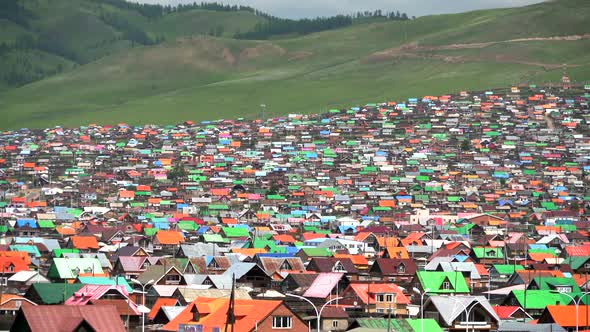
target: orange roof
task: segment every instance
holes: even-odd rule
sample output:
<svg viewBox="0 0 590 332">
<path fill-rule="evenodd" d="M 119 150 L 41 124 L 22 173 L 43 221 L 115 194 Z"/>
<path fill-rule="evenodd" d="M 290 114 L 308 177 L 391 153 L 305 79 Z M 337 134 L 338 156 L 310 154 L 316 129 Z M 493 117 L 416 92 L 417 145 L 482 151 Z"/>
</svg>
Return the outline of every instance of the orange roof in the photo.
<svg viewBox="0 0 590 332">
<path fill-rule="evenodd" d="M 348 258 L 351 260 L 354 265 L 361 266 L 368 266 L 368 261 L 366 257 L 362 255 L 342 254 L 333 254 L 333 257 L 338 259 L 343 258 Z"/>
<path fill-rule="evenodd" d="M 157 313 L 162 306 L 173 306 L 177 303 L 178 299 L 174 298 L 158 298 L 147 316 L 150 320 L 154 319 Z"/>
<path fill-rule="evenodd" d="M 179 324 L 196 324 L 203 325 L 203 332 L 210 332 L 213 327 L 219 327 L 222 331 L 225 326 L 226 316 L 229 305 L 229 298 L 208 298 L 198 297 L 192 302 L 172 320 L 163 326 L 162 330 L 167 331 L 178 331 Z M 235 324 L 234 329 L 235 332 L 248 332 L 254 330 L 258 324 L 263 321 L 283 303 L 281 301 L 236 299 L 234 303 Z M 199 313 L 199 322 L 192 321 L 193 317 L 192 311 L 196 308 Z M 294 314 L 293 319 L 299 319 Z"/>
<path fill-rule="evenodd" d="M 233 218 L 222 218 L 222 223 L 225 224 L 236 224 L 238 223 L 237 219 Z"/>
<path fill-rule="evenodd" d="M 79 249 L 85 250 L 86 249 L 99 249 L 99 246 L 97 240 L 94 236 L 73 236 L 69 238 L 71 242 L 73 247 Z"/>
<path fill-rule="evenodd" d="M 583 314 L 578 315 L 578 321 L 576 325 L 576 314 L 572 314 L 576 312 L 576 307 L 573 305 L 551 305 L 546 307 L 546 310 L 552 318 L 554 322 L 561 326 L 565 328 L 567 327 L 584 326 L 588 325 L 588 318 Z M 581 305 L 577 308 L 580 313 L 585 313 L 590 307 L 585 305 Z"/>
<path fill-rule="evenodd" d="M 0 310 L 17 310 L 19 309 L 21 305 L 35 305 L 33 302 L 21 296 L 13 294 L 2 294 L 1 298 L 0 299 Z"/>
<path fill-rule="evenodd" d="M 59 234 L 64 235 L 74 235 L 77 233 L 76 229 L 70 226 L 62 225 L 58 225 L 60 226 L 56 226 L 56 230 Z"/>
<path fill-rule="evenodd" d="M 122 190 L 120 191 L 119 192 L 119 197 L 122 198 L 133 198 L 135 197 L 135 193 L 134 191 Z"/>
<path fill-rule="evenodd" d="M 386 249 L 388 254 L 390 258 L 395 258 L 408 259 L 410 258 L 408 253 L 405 247 L 387 247 Z"/>
<path fill-rule="evenodd" d="M 285 234 L 283 235 L 274 235 L 273 238 L 276 241 L 287 243 L 294 243 L 296 242 L 292 235 Z"/>
<path fill-rule="evenodd" d="M 161 230 L 156 233 L 156 238 L 160 244 L 169 245 L 177 245 L 183 242 L 184 242 L 184 238 L 180 232 L 176 231 L 167 231 Z"/>
<path fill-rule="evenodd" d="M 0 251 L 0 257 L 7 257 L 18 258 L 24 262 L 25 264 L 30 265 L 31 263 L 30 257 L 28 253 L 29 252 L 19 251 Z"/>
<path fill-rule="evenodd" d="M 267 251 L 267 249 L 263 248 L 231 248 L 231 252 L 233 253 L 237 253 L 242 255 L 252 257 L 259 253 L 266 253 Z"/>
</svg>

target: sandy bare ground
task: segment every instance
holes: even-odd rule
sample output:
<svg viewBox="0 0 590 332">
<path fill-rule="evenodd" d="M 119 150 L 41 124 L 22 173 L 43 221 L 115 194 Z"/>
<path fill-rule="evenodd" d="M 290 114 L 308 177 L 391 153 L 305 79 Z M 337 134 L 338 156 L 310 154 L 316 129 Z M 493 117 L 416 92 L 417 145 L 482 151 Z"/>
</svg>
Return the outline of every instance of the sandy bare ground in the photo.
<svg viewBox="0 0 590 332">
<path fill-rule="evenodd" d="M 543 63 L 514 58 L 506 55 L 498 55 L 494 57 L 486 56 L 454 56 L 430 54 L 425 54 L 425 52 L 430 52 L 450 50 L 473 49 L 481 49 L 498 44 L 513 43 L 518 43 L 536 41 L 574 41 L 586 39 L 590 39 L 590 34 L 583 35 L 573 35 L 563 36 L 543 37 L 523 38 L 489 42 L 439 45 L 420 45 L 416 43 L 405 44 L 399 47 L 388 49 L 374 53 L 364 59 L 365 62 L 380 62 L 398 58 L 420 58 L 424 59 L 428 58 L 441 60 L 446 62 L 459 63 L 482 60 L 492 60 L 498 62 L 503 62 L 545 67 L 548 69 L 555 69 L 564 65 L 558 64 Z"/>
</svg>

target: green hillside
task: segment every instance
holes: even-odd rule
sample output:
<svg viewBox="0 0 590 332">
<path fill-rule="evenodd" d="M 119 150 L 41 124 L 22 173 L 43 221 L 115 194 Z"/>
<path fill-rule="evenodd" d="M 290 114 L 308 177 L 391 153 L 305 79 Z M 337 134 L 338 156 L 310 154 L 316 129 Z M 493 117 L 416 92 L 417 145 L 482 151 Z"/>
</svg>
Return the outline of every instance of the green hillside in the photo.
<svg viewBox="0 0 590 332">
<path fill-rule="evenodd" d="M 309 113 L 361 103 L 452 92 L 462 89 L 481 89 L 533 82 L 538 84 L 561 79 L 563 63 L 567 63 L 570 76 L 576 82 L 590 82 L 590 26 L 586 23 L 590 17 L 590 2 L 585 0 L 560 0 L 521 8 L 479 11 L 461 14 L 429 16 L 410 21 L 369 23 L 297 37 L 266 41 L 248 41 L 229 38 L 231 33 L 219 38 L 196 34 L 192 37 L 176 38 L 172 16 L 153 22 L 143 22 L 145 31 L 159 31 L 166 40 L 160 45 L 131 47 L 112 44 L 113 50 L 100 52 L 112 54 L 81 66 L 70 60 L 57 57 L 47 62 L 63 62 L 61 66 L 78 66 L 71 71 L 0 94 L 1 128 L 42 127 L 54 125 L 74 126 L 91 123 L 173 123 L 189 119 L 194 120 L 259 116 L 259 104 L 267 104 L 266 114 Z M 87 38 L 79 43 L 95 44 L 97 39 Z M 179 23 L 189 13 L 177 13 Z M 240 28 L 227 23 L 224 31 Z M 196 29 L 197 24 L 186 23 L 186 29 Z M 101 33 L 107 36 L 113 32 L 106 27 Z M 75 41 L 78 32 L 67 38 Z M 244 25 L 256 23 L 248 21 L 245 14 Z"/>
<path fill-rule="evenodd" d="M 174 40 L 178 37 L 206 34 L 214 34 L 220 36 L 232 36 L 238 32 L 252 30 L 256 24 L 267 20 L 248 11 L 218 11 L 197 9 L 166 13 L 158 15 L 148 15 L 135 8 L 126 8 L 119 5 L 122 0 L 1 0 L 0 5 L 0 68 L 7 69 L 0 71 L 0 90 L 7 85 L 16 86 L 66 71 L 77 65 L 83 65 L 109 55 L 123 52 L 135 47 L 158 44 L 166 40 Z M 31 61 L 40 57 L 48 61 Z"/>
</svg>

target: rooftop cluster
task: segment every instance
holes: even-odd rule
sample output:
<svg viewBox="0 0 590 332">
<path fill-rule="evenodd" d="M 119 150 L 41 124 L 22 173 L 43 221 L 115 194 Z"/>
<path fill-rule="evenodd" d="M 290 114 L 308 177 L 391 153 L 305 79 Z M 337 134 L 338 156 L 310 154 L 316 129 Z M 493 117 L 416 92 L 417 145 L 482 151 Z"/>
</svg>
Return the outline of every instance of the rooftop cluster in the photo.
<svg viewBox="0 0 590 332">
<path fill-rule="evenodd" d="M 431 331 L 454 330 L 493 331 L 560 331 L 588 327 L 590 253 L 588 176 L 590 171 L 589 92 L 581 89 L 542 89 L 531 86 L 501 90 L 412 98 L 405 101 L 372 104 L 313 115 L 296 114 L 261 120 L 225 120 L 164 126 L 92 125 L 75 128 L 7 131 L 0 134 L 0 314 L 13 314 L 6 328 L 15 331 L 120 331 L 142 328 L 167 331 L 220 331 L 233 321 L 237 331 L 349 331 Z"/>
</svg>

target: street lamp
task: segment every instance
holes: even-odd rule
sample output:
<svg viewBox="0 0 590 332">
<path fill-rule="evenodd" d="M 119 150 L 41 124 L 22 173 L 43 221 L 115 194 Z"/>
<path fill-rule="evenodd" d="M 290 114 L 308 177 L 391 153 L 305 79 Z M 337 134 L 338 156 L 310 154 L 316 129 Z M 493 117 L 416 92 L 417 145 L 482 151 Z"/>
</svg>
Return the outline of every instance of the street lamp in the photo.
<svg viewBox="0 0 590 332">
<path fill-rule="evenodd" d="M 420 312 L 421 310 L 421 332 L 424 332 L 424 297 L 430 290 L 430 288 L 427 288 L 423 291 L 425 292 L 420 292 L 420 290 L 414 286 L 413 291 L 416 293 L 420 295 L 421 299 Z"/>
<path fill-rule="evenodd" d="M 470 305 L 466 307 L 464 303 L 460 301 L 460 297 L 447 297 L 450 299 L 461 305 L 464 309 L 466 313 L 466 319 L 465 323 L 467 324 L 467 332 L 469 331 L 469 324 L 470 326 L 469 317 L 472 309 L 476 307 L 478 302 L 476 301 L 473 305 L 469 304 Z M 473 329 L 475 332 L 475 325 L 473 322 Z M 453 306 L 453 313 L 454 315 L 455 306 Z"/>
<path fill-rule="evenodd" d="M 579 297 L 578 301 L 573 297 L 567 293 L 566 292 L 558 291 L 552 291 L 552 293 L 556 293 L 567 296 L 568 297 L 572 300 L 575 306 L 576 310 L 576 332 L 580 331 L 579 330 L 579 305 L 584 297 L 590 294 L 590 292 L 585 292 Z M 587 320 L 589 319 L 586 316 L 586 324 L 588 324 Z"/>
<path fill-rule="evenodd" d="M 320 318 L 321 320 L 321 314 L 326 306 L 330 303 L 334 301 L 340 300 L 346 298 L 344 297 L 338 297 L 331 299 L 322 305 L 322 306 L 318 312 L 318 310 L 315 304 L 308 299 L 302 296 L 297 295 L 288 293 L 284 295 L 304 300 L 305 301 L 312 305 L 316 313 L 317 328 L 317 332 L 321 332 L 321 327 L 320 322 L 321 324 Z"/>
<path fill-rule="evenodd" d="M 141 311 L 142 311 L 142 332 L 146 331 L 145 330 L 145 298 L 146 296 L 145 287 L 155 282 L 154 281 L 153 279 L 152 279 L 143 284 L 139 281 L 136 279 L 130 279 L 132 283 L 139 285 L 142 289 L 142 305 L 143 307 Z"/>
</svg>

